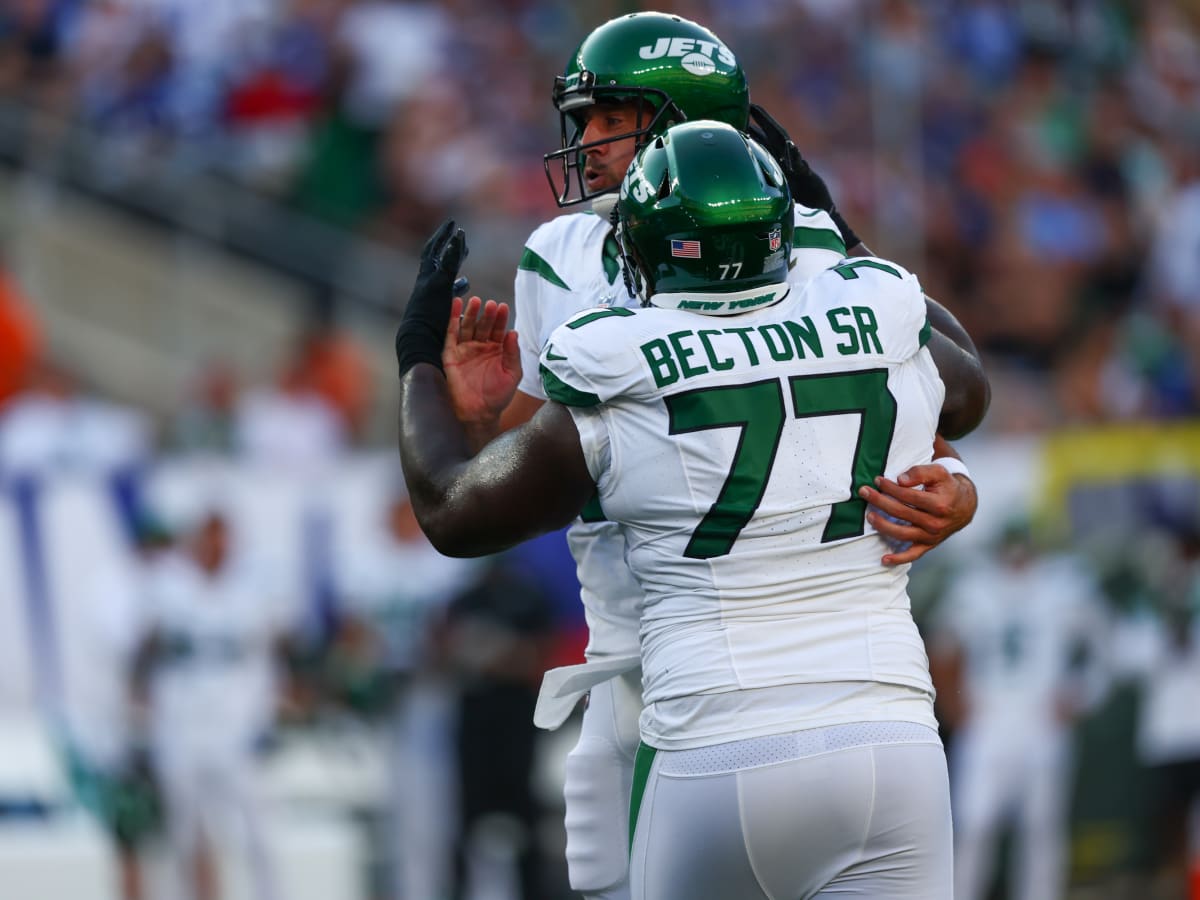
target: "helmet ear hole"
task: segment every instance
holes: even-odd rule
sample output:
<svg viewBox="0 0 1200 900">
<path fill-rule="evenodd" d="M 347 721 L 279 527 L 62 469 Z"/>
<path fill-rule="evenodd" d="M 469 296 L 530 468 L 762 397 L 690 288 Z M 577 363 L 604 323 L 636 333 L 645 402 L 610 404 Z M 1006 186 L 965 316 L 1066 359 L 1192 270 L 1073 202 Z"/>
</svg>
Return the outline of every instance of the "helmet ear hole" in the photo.
<svg viewBox="0 0 1200 900">
<path fill-rule="evenodd" d="M 658 189 L 657 198 L 660 202 L 670 196 L 671 190 L 671 185 L 670 170 L 665 170 Z"/>
</svg>

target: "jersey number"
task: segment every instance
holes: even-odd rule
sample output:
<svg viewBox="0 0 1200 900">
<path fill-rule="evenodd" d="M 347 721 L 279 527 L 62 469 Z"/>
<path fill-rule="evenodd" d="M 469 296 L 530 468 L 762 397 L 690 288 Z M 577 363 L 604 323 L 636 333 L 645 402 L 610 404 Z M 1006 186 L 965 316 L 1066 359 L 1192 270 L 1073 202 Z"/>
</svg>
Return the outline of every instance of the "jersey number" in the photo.
<svg viewBox="0 0 1200 900">
<path fill-rule="evenodd" d="M 763 499 L 782 435 L 786 416 L 784 386 L 778 378 L 749 384 L 699 389 L 666 397 L 670 435 L 722 428 L 740 428 L 740 434 L 729 472 L 715 501 L 692 534 L 684 553 L 687 558 L 707 559 L 727 555 Z M 787 381 L 795 418 L 858 414 L 860 422 L 852 460 L 849 499 L 832 504 L 821 543 L 862 535 L 867 503 L 856 496 L 857 488 L 883 473 L 894 430 L 896 414 L 896 401 L 887 388 L 887 369 L 789 377 Z"/>
</svg>

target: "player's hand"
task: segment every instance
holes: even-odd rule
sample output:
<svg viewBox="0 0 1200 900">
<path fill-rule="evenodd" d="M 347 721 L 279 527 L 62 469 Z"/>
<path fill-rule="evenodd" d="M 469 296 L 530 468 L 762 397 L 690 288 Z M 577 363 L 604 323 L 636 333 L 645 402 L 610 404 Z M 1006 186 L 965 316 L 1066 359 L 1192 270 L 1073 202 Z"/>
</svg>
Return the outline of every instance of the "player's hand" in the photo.
<svg viewBox="0 0 1200 900">
<path fill-rule="evenodd" d="M 804 157 L 781 124 L 762 107 L 751 103 L 748 128 L 749 135 L 763 146 L 780 163 L 792 195 L 793 201 L 807 207 L 828 212 L 841 232 L 847 248 L 852 248 L 862 242 L 837 210 L 825 180 L 815 171 Z"/>
<path fill-rule="evenodd" d="M 876 509 L 867 513 L 867 520 L 883 537 L 900 543 L 912 542 L 906 550 L 885 554 L 881 561 L 886 565 L 897 565 L 914 561 L 967 525 L 974 517 L 978 501 L 974 483 L 964 475 L 952 475 L 940 465 L 929 464 L 916 466 L 899 475 L 895 481 L 881 476 L 875 480 L 875 487 L 863 486 L 858 495 Z M 900 521 L 890 520 L 880 512 Z"/>
<path fill-rule="evenodd" d="M 456 418 L 468 426 L 492 428 L 513 397 L 522 375 L 517 333 L 508 329 L 509 305 L 490 300 L 485 303 L 476 295 L 465 302 L 457 297 L 452 300 L 442 355 L 442 362 Z"/>
<path fill-rule="evenodd" d="M 426 242 L 421 254 L 418 273 L 395 340 L 399 373 L 402 378 L 413 365 L 422 362 L 440 365 L 439 349 L 444 341 L 444 329 L 451 303 L 454 284 L 460 267 L 468 252 L 464 231 L 451 219 L 443 223 Z"/>
<path fill-rule="evenodd" d="M 781 124 L 762 107 L 751 103 L 748 128 L 749 134 L 769 152 L 779 162 L 792 193 L 793 201 L 810 208 L 830 211 L 834 205 L 826 183 L 812 168 Z"/>
</svg>

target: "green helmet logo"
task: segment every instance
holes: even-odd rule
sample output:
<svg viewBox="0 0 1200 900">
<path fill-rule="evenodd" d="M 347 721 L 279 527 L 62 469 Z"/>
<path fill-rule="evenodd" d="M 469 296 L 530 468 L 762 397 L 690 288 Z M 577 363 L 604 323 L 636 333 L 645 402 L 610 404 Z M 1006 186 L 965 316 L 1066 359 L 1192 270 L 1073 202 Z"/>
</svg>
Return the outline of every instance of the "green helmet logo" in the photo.
<svg viewBox="0 0 1200 900">
<path fill-rule="evenodd" d="M 631 288 L 647 304 L 714 315 L 732 315 L 770 304 L 786 295 L 794 225 L 794 210 L 789 189 L 780 167 L 764 148 L 728 124 L 702 119 L 670 127 L 641 150 L 627 172 L 619 193 L 617 234 Z"/>
<path fill-rule="evenodd" d="M 644 60 L 652 60 L 675 57 L 680 57 L 680 65 L 694 75 L 704 77 L 717 71 L 719 62 L 721 67 L 733 71 L 737 66 L 736 59 L 728 48 L 718 42 L 685 37 L 659 37 L 654 45 L 647 45 L 639 48 L 639 57 Z"/>
<path fill-rule="evenodd" d="M 561 148 L 545 156 L 546 173 L 559 206 L 575 204 L 611 189 L 589 191 L 582 174 L 586 153 L 601 145 L 633 138 L 639 147 L 674 123 L 698 119 L 723 121 L 744 132 L 748 122 L 749 92 L 744 74 L 734 54 L 710 30 L 681 17 L 654 12 L 632 14 L 613 19 L 591 32 L 573 53 L 563 75 L 556 78 L 552 98 L 560 114 Z M 638 112 L 635 129 L 585 144 L 581 142 L 589 108 L 598 104 L 634 104 Z"/>
</svg>

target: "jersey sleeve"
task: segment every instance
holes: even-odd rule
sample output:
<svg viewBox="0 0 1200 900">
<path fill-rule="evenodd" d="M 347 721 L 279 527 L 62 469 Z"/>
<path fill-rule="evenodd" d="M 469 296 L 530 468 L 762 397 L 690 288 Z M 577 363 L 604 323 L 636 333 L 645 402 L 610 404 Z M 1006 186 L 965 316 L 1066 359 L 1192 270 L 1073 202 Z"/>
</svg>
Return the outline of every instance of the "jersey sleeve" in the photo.
<svg viewBox="0 0 1200 900">
<path fill-rule="evenodd" d="M 932 334 L 932 328 L 928 317 L 925 294 L 916 275 L 901 268 L 902 283 L 897 292 L 897 300 L 891 311 L 896 313 L 898 322 L 897 337 L 890 348 L 899 360 L 907 359 L 919 352 L 928 342 Z"/>
<path fill-rule="evenodd" d="M 547 259 L 551 254 L 546 244 L 548 240 L 545 225 L 530 235 L 519 262 L 514 283 L 514 301 L 519 347 L 523 372 L 519 390 L 531 396 L 545 399 L 538 362 L 550 328 L 546 318 L 548 311 L 571 307 L 571 290 L 562 273 L 557 272 Z"/>
<path fill-rule="evenodd" d="M 916 276 L 895 262 L 873 257 L 855 257 L 842 260 L 833 269 L 829 277 L 836 275 L 852 286 L 850 297 L 868 304 L 876 321 L 870 325 L 877 328 L 882 340 L 883 356 L 891 362 L 903 362 L 918 353 L 929 341 L 932 331 L 928 318 L 924 292 Z M 855 317 L 866 316 L 859 313 L 856 306 Z"/>
<path fill-rule="evenodd" d="M 844 239 L 829 214 L 822 210 L 809 208 L 797 204 L 795 208 L 792 256 L 789 261 L 789 282 L 800 286 L 819 273 L 838 263 L 846 254 Z"/>
<path fill-rule="evenodd" d="M 540 357 L 539 370 L 544 393 L 550 399 L 572 408 L 592 408 L 623 395 L 636 396 L 646 377 L 634 354 L 634 339 L 628 326 L 636 313 L 631 309 L 615 307 L 586 310 L 570 318 L 552 333 Z"/>
<path fill-rule="evenodd" d="M 581 230 L 574 221 L 579 216 L 557 217 L 533 230 L 522 250 L 512 290 L 512 300 L 516 309 L 517 346 L 521 351 L 521 383 L 517 387 L 529 396 L 545 398 L 538 369 L 538 359 L 550 333 L 571 311 L 580 308 L 575 293 L 580 287 L 576 274 L 563 270 L 564 261 L 580 239 Z"/>
<path fill-rule="evenodd" d="M 580 444 L 589 473 L 599 489 L 603 492 L 605 479 L 610 463 L 610 440 L 603 405 L 589 407 L 568 407 L 579 434 Z"/>
</svg>

